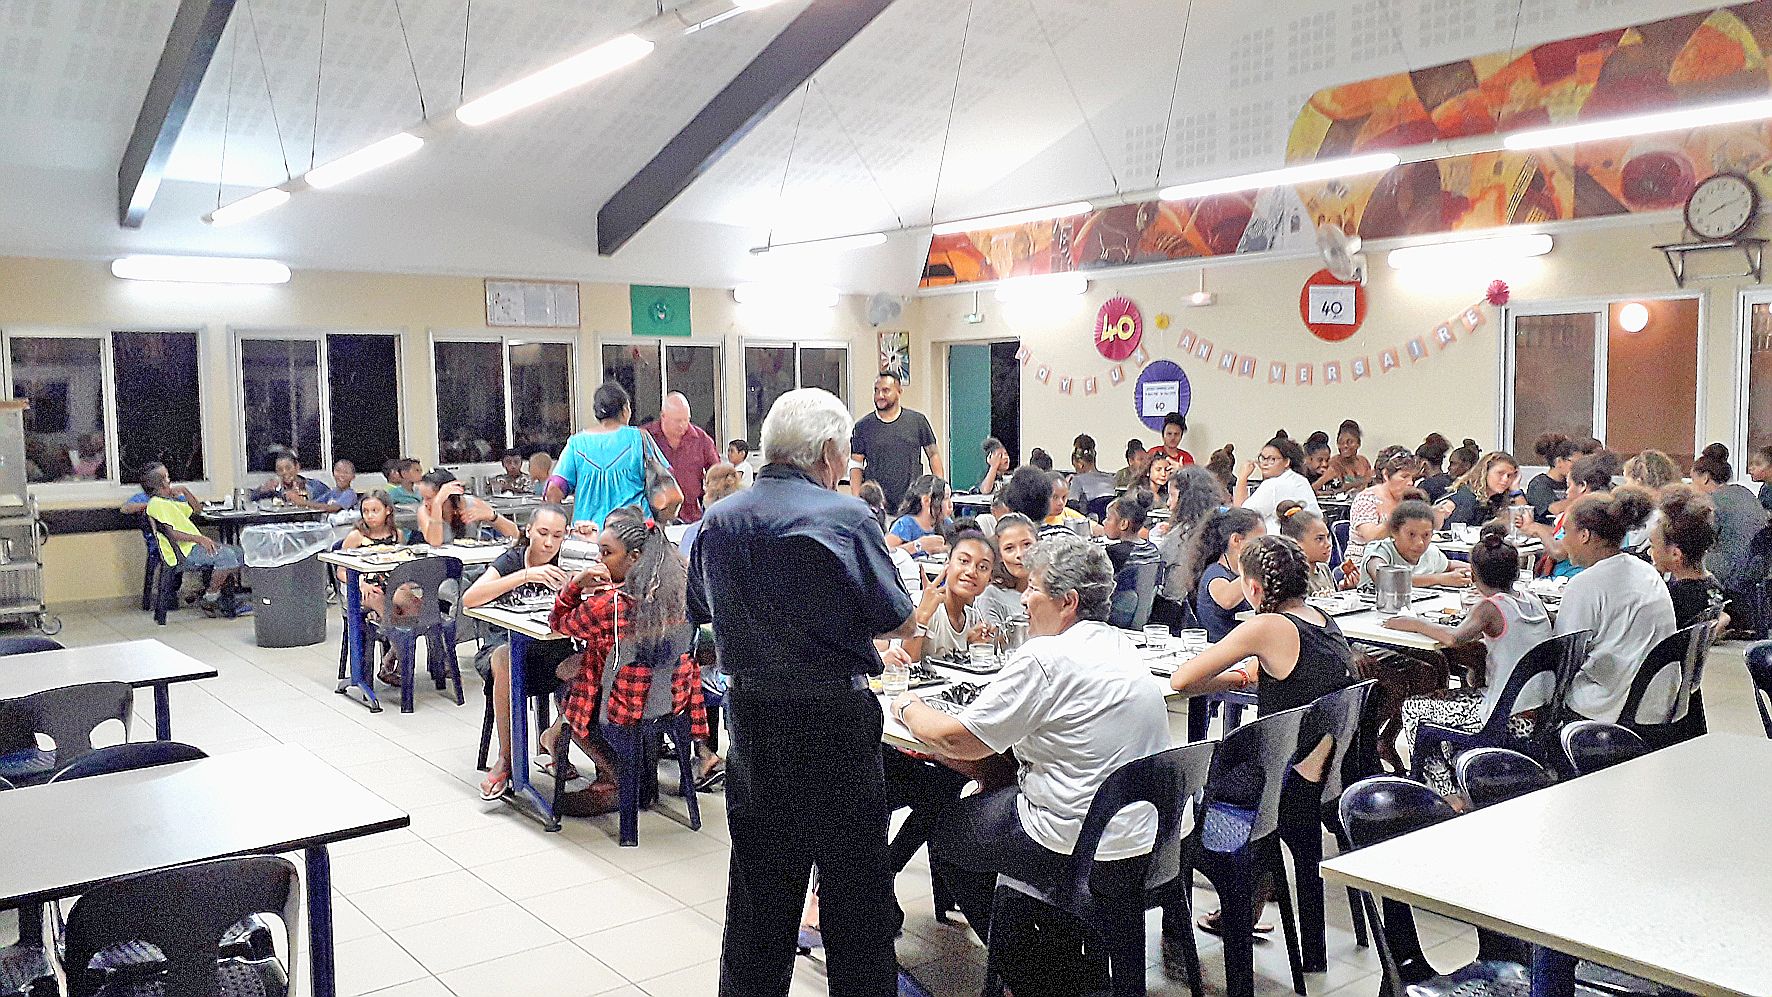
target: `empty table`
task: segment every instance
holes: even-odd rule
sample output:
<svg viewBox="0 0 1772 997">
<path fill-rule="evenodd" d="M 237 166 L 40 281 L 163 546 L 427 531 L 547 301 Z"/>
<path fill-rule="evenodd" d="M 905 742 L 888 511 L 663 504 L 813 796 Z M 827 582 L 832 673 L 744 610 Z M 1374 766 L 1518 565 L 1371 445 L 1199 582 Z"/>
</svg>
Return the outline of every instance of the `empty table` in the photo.
<svg viewBox="0 0 1772 997">
<path fill-rule="evenodd" d="M 217 669 L 151 638 L 0 657 L 0 699 L 10 699 L 64 686 L 101 682 L 126 682 L 134 688 L 150 687 L 154 690 L 157 740 L 171 740 L 169 684 L 217 677 Z"/>
<path fill-rule="evenodd" d="M 1772 740 L 1713 733 L 1670 748 L 1327 861 L 1322 866 L 1324 879 L 1528 941 L 1539 948 L 1533 994 L 1570 994 L 1574 959 L 1584 959 L 1696 994 L 1772 995 L 1772 877 L 1763 868 L 1764 834 L 1772 822 Z"/>
<path fill-rule="evenodd" d="M 80 895 L 96 885 L 118 877 L 227 856 L 304 851 L 313 997 L 335 997 L 329 844 L 409 826 L 410 817 L 298 746 L 280 745 L 168 765 L 10 791 L 4 794 L 5 819 L 0 824 L 0 910 Z"/>
</svg>

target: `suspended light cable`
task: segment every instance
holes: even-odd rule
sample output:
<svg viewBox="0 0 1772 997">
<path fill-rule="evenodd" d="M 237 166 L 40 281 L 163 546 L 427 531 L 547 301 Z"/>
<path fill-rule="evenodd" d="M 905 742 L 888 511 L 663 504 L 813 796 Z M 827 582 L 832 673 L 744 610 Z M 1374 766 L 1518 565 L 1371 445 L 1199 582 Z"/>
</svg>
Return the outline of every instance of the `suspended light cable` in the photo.
<svg viewBox="0 0 1772 997">
<path fill-rule="evenodd" d="M 955 73 L 947 119 L 939 154 L 936 175 L 931 197 L 930 220 L 934 224 L 938 204 L 941 184 L 945 170 L 945 160 L 951 138 L 953 124 L 957 106 L 957 99 L 963 71 L 964 62 L 974 10 L 973 0 L 968 0 L 959 53 Z"/>
<path fill-rule="evenodd" d="M 1084 105 L 1044 24 L 1034 0 L 1026 0 L 1027 6 L 1064 82 L 1088 132 L 1107 170 L 1116 195 L 1121 193 L 1122 187 L 1112 162 L 1101 141 L 1090 116 Z"/>
<path fill-rule="evenodd" d="M 393 0 L 393 5 L 398 25 L 411 70 L 419 103 L 420 115 L 421 120 L 428 118 L 428 113 L 420 75 L 417 69 L 416 62 L 411 45 L 410 39 L 399 0 Z"/>
<path fill-rule="evenodd" d="M 1184 16 L 1171 92 L 1165 119 L 1165 125 L 1158 152 L 1156 172 L 1152 184 L 1153 188 L 1161 186 L 1162 175 L 1165 164 L 1167 146 L 1174 123 L 1175 107 L 1177 100 L 1188 34 L 1191 23 L 1193 0 L 1189 0 Z"/>
<path fill-rule="evenodd" d="M 294 178 L 275 106 L 271 83 L 268 73 L 268 65 L 264 56 L 260 34 L 256 24 L 255 7 L 247 0 L 245 6 L 266 89 L 267 101 L 287 179 Z"/>
</svg>

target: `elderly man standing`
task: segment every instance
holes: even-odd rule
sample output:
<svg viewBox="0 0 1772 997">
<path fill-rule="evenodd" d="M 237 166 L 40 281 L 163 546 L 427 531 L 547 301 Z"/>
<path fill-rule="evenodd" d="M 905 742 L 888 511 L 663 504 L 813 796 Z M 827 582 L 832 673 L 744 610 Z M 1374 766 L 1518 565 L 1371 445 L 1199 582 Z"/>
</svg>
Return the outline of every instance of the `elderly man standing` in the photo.
<svg viewBox="0 0 1772 997">
<path fill-rule="evenodd" d="M 673 391 L 664 398 L 659 418 L 641 427 L 656 441 L 677 480 L 684 499 L 677 521 L 684 523 L 697 522 L 703 514 L 702 499 L 705 475 L 708 469 L 722 462 L 714 441 L 702 428 L 692 422 L 691 408 L 685 395 Z"/>
<path fill-rule="evenodd" d="M 849 462 L 850 422 L 841 400 L 821 389 L 797 389 L 778 398 L 763 424 L 761 441 L 765 462 L 753 487 L 719 501 L 702 522 L 690 565 L 688 608 L 694 623 L 713 623 L 720 663 L 730 677 L 731 740 L 726 791 L 731 853 L 720 993 L 729 997 L 771 997 L 788 993 L 800 912 L 813 866 L 819 870 L 823 936 L 828 957 L 830 993 L 847 997 L 893 997 L 897 991 L 893 938 L 897 927 L 887 846 L 887 811 L 881 761 L 882 714 L 866 680 L 882 668 L 873 638 L 911 635 L 915 608 L 899 581 L 879 527 L 864 502 L 835 490 Z"/>
</svg>

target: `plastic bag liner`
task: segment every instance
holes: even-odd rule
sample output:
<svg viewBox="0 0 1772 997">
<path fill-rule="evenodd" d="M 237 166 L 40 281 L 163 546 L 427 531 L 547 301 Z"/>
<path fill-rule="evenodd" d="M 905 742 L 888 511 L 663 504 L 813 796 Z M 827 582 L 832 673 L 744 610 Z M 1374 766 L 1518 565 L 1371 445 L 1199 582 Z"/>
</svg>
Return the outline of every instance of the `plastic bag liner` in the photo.
<svg viewBox="0 0 1772 997">
<path fill-rule="evenodd" d="M 326 522 L 298 522 L 282 524 L 267 524 L 247 526 L 242 532 L 241 541 L 246 565 L 255 568 L 268 568 L 288 565 L 330 549 L 335 541 L 333 525 Z"/>
</svg>

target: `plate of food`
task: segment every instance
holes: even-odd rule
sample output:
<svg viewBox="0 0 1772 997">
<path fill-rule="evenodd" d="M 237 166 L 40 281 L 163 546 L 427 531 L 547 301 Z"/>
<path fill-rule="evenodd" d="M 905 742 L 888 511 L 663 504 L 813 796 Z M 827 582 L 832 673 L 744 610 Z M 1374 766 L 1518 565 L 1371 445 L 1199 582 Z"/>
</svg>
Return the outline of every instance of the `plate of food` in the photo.
<svg viewBox="0 0 1772 997">
<path fill-rule="evenodd" d="M 994 674 L 1002 669 L 1001 658 L 987 664 L 974 663 L 968 654 L 957 652 L 951 652 L 943 654 L 930 655 L 925 658 L 929 664 L 977 675 Z"/>
<path fill-rule="evenodd" d="M 960 682 L 952 685 L 938 693 L 924 699 L 925 703 L 950 714 L 955 715 L 976 700 L 977 696 L 990 683 L 980 683 Z"/>
</svg>

